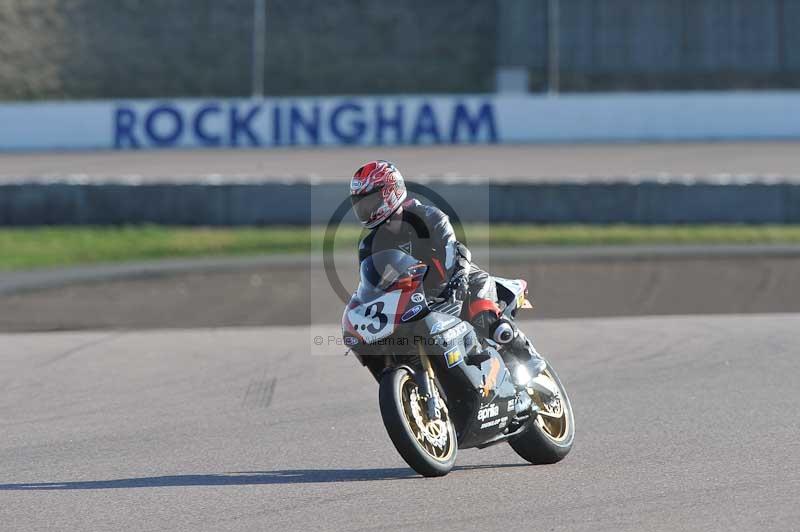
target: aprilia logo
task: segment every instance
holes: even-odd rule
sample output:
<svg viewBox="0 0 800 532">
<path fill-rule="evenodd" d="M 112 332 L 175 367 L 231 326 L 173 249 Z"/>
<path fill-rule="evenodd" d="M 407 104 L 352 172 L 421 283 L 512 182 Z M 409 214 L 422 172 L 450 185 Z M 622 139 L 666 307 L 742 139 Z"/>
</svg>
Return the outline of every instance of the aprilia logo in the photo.
<svg viewBox="0 0 800 532">
<path fill-rule="evenodd" d="M 491 405 L 481 408 L 478 413 L 477 419 L 482 421 L 491 417 L 497 416 L 499 413 L 499 407 L 495 404 L 491 404 Z"/>
</svg>

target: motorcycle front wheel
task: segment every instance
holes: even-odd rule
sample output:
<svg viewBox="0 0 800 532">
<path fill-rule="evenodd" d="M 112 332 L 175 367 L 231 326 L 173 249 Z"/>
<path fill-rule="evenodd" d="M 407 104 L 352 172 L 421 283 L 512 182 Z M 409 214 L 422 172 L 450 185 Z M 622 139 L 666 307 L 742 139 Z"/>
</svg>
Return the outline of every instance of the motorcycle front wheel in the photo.
<svg viewBox="0 0 800 532">
<path fill-rule="evenodd" d="M 404 368 L 398 368 L 385 373 L 380 381 L 379 394 L 380 409 L 384 425 L 396 449 L 409 466 L 422 476 L 433 477 L 446 475 L 453 467 L 457 453 L 457 443 L 454 427 L 444 407 L 439 420 L 432 420 L 428 418 L 425 401 L 420 397 L 418 387 L 410 372 Z"/>
<path fill-rule="evenodd" d="M 575 430 L 574 418 L 571 403 L 564 387 L 552 366 L 548 362 L 543 374 L 553 384 L 558 391 L 557 396 L 549 401 L 537 392 L 529 390 L 533 401 L 540 409 L 537 417 L 529 428 L 521 434 L 509 440 L 509 444 L 518 455 L 532 464 L 551 464 L 562 460 L 570 451 L 574 442 Z"/>
</svg>

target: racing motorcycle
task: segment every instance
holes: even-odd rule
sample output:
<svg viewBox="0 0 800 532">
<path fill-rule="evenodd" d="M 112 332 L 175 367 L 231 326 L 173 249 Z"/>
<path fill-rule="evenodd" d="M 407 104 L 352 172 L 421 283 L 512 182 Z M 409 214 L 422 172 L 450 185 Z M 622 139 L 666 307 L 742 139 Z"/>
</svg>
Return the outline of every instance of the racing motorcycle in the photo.
<svg viewBox="0 0 800 532">
<path fill-rule="evenodd" d="M 478 335 L 470 323 L 460 318 L 462 303 L 452 298 L 429 298 L 424 294 L 423 281 L 427 266 L 401 250 L 385 250 L 374 254 L 361 263 L 359 285 L 345 309 L 342 319 L 343 341 L 379 383 L 379 401 L 382 420 L 394 446 L 410 467 L 423 476 L 444 476 L 454 467 L 458 449 L 479 448 L 506 442 L 524 459 L 533 464 L 555 463 L 564 458 L 572 447 L 575 428 L 571 404 L 559 377 L 548 360 L 541 374 L 532 377 L 524 363 L 502 356 L 503 345 Z M 520 308 L 530 308 L 525 281 L 495 277 L 501 313 L 513 320 Z"/>
</svg>

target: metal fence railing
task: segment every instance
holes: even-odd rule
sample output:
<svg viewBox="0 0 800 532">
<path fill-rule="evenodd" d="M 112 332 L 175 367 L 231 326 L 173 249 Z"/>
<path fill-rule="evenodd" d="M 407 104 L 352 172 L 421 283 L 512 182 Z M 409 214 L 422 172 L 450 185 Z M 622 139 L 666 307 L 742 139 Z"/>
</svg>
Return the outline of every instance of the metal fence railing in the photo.
<svg viewBox="0 0 800 532">
<path fill-rule="evenodd" d="M 515 43 L 526 49 L 524 65 L 530 70 L 533 88 L 538 89 L 560 84 L 565 90 L 673 89 L 795 87 L 800 86 L 800 34 L 795 30 L 800 24 L 800 2 L 789 0 L 535 0 L 537 14 L 529 16 L 531 32 L 548 37 Z M 514 0 L 500 0 L 500 9 L 519 10 L 519 3 Z"/>
<path fill-rule="evenodd" d="M 477 2 L 458 0 L 387 0 L 320 2 L 316 0 L 119 0 L 111 3 L 97 0 L 48 1 L 6 0 L 0 3 L 0 100 L 62 98 L 286 95 L 465 92 L 493 91 L 498 70 L 510 67 L 525 75 L 524 86 L 533 91 L 575 91 L 766 88 L 799 88 L 800 80 L 800 0 L 500 0 Z"/>
</svg>

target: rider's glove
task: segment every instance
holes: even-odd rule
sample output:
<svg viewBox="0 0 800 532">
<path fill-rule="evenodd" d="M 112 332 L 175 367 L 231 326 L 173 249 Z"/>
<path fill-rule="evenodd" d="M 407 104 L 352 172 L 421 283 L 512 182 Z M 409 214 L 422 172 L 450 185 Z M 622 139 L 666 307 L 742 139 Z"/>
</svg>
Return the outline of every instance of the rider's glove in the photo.
<svg viewBox="0 0 800 532">
<path fill-rule="evenodd" d="M 468 277 L 465 272 L 461 271 L 454 274 L 448 283 L 447 288 L 447 293 L 449 297 L 461 301 L 465 301 L 469 293 L 469 286 Z"/>
</svg>

